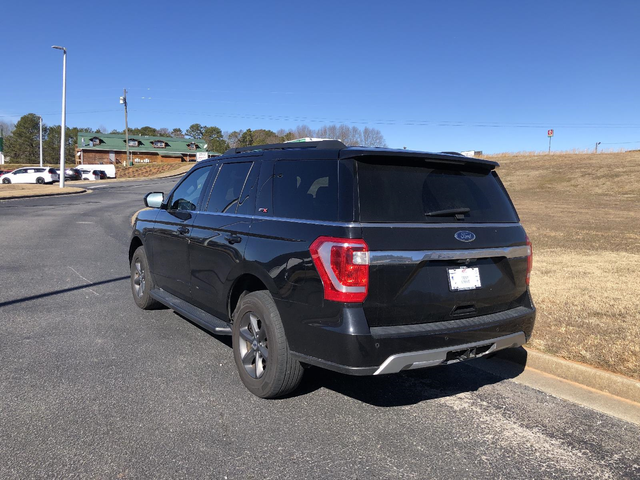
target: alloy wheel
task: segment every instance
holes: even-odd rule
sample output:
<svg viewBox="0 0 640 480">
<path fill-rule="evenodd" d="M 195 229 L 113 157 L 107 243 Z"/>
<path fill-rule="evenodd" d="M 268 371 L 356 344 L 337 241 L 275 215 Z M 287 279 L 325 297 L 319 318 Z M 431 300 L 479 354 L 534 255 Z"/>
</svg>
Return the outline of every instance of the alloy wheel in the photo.
<svg viewBox="0 0 640 480">
<path fill-rule="evenodd" d="M 137 258 L 134 265 L 135 269 L 133 280 L 134 289 L 137 296 L 140 298 L 144 295 L 145 287 L 145 272 L 143 266 L 142 266 L 139 258 Z"/>
<path fill-rule="evenodd" d="M 261 378 L 264 374 L 266 370 L 268 362 L 268 341 L 265 326 L 261 319 L 252 312 L 248 312 L 240 319 L 239 332 L 239 350 L 243 365 L 246 371 L 252 378 L 257 379 Z"/>
</svg>

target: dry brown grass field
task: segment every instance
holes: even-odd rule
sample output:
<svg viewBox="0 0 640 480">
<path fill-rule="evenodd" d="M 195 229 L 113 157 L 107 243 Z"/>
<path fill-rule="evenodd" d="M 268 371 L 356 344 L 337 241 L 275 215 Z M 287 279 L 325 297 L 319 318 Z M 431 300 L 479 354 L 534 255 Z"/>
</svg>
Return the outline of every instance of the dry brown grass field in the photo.
<svg viewBox="0 0 640 480">
<path fill-rule="evenodd" d="M 531 291 L 539 313 L 530 346 L 542 351 L 602 368 L 640 380 L 640 240 L 640 151 L 623 153 L 529 155 L 501 155 L 499 172 L 517 208 L 522 221 L 533 243 L 534 255 Z"/>
</svg>

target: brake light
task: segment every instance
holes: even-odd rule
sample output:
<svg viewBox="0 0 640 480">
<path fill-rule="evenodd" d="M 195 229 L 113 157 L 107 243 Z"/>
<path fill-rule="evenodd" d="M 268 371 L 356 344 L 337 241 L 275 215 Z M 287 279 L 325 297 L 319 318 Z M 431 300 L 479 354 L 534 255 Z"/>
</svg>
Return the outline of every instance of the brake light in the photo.
<svg viewBox="0 0 640 480">
<path fill-rule="evenodd" d="M 350 239 L 330 237 L 319 237 L 310 246 L 310 253 L 323 283 L 325 299 L 340 302 L 358 303 L 363 302 L 368 293 L 369 273 L 369 250 L 365 241 L 361 239 Z"/>
<path fill-rule="evenodd" d="M 526 236 L 526 245 L 528 246 L 529 250 L 527 261 L 527 263 L 526 285 L 530 285 L 530 277 L 532 269 L 533 254 L 532 245 L 532 244 L 528 236 Z"/>
</svg>

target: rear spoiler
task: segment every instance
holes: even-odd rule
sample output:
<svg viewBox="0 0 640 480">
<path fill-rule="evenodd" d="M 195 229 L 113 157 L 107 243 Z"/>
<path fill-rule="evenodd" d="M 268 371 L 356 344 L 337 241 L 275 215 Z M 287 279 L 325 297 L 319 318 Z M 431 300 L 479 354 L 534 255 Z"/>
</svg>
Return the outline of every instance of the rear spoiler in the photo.
<svg viewBox="0 0 640 480">
<path fill-rule="evenodd" d="M 483 159 L 468 157 L 459 154 L 451 153 L 433 153 L 405 150 L 378 149 L 346 148 L 340 151 L 339 157 L 342 159 L 363 157 L 400 157 L 408 159 L 421 160 L 430 162 L 443 163 L 457 165 L 465 165 L 471 167 L 482 168 L 492 170 L 500 166 L 498 162 Z"/>
</svg>

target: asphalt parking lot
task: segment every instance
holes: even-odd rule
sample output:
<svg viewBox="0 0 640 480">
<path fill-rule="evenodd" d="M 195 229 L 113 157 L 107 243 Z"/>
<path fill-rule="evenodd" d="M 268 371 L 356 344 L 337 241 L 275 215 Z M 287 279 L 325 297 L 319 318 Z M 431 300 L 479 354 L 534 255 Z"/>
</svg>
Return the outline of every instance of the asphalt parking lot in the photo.
<svg viewBox="0 0 640 480">
<path fill-rule="evenodd" d="M 131 215 L 143 206 L 141 197 L 149 191 L 169 191 L 176 179 L 104 184 L 87 194 L 0 202 L 0 281 L 0 478 L 342 478 L 640 478 L 640 427 L 475 368 L 473 362 L 383 377 L 350 377 L 316 369 L 307 370 L 302 388 L 289 398 L 267 401 L 253 397 L 240 382 L 232 357 L 229 338 L 213 336 L 169 310 L 140 311 L 131 300 L 127 255 Z"/>
</svg>

